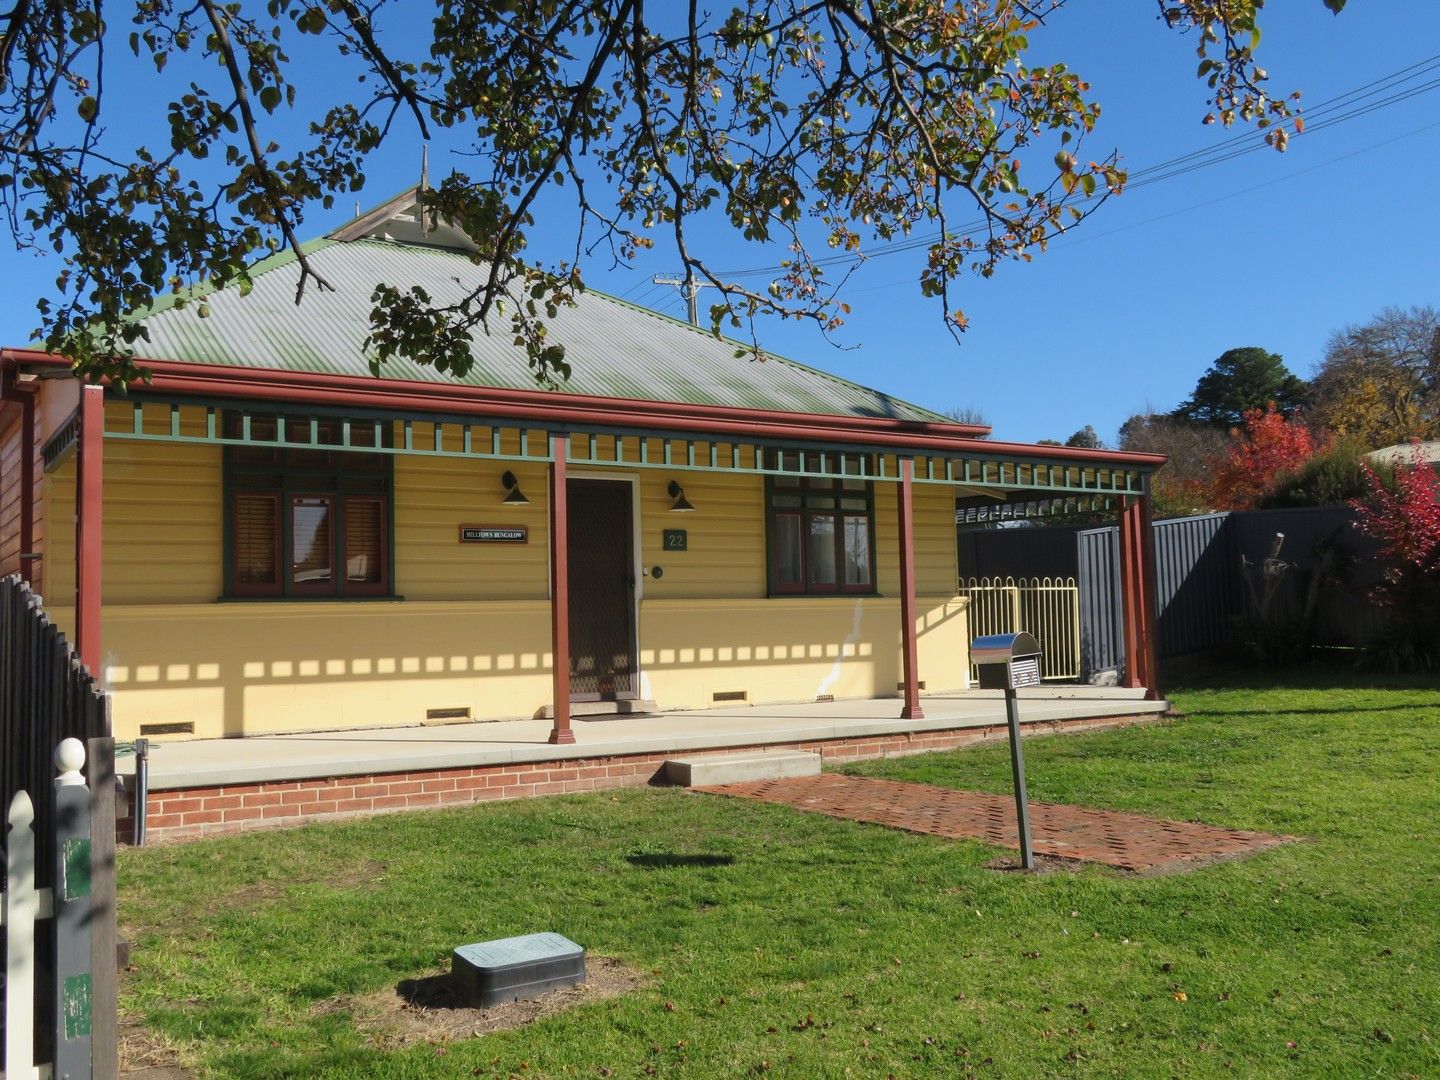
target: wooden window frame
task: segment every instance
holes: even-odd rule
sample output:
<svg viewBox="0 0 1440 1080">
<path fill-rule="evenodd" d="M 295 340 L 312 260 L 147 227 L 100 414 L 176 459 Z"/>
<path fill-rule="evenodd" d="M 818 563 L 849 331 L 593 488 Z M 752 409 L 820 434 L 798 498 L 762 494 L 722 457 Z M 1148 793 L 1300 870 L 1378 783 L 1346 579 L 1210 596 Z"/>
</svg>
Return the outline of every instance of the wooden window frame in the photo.
<svg viewBox="0 0 1440 1080">
<path fill-rule="evenodd" d="M 874 485 L 869 479 L 857 476 L 815 477 L 790 477 L 767 475 L 765 489 L 765 514 L 767 569 L 767 595 L 775 597 L 826 596 L 877 596 L 877 564 Z M 832 584 L 811 582 L 809 548 L 810 526 L 813 518 L 829 517 L 834 519 L 836 581 Z M 845 583 L 845 521 L 862 517 L 867 523 L 869 581 L 850 585 Z M 777 579 L 779 531 L 776 522 L 780 517 L 798 517 L 800 521 L 800 583 L 782 583 Z M 843 508 L 841 501 L 845 499 L 864 499 L 865 510 Z M 810 498 L 835 500 L 832 507 L 810 507 L 805 502 Z M 776 497 L 800 498 L 800 506 L 776 506 Z M 864 481 L 864 488 L 845 488 L 845 481 Z"/>
<path fill-rule="evenodd" d="M 264 445 L 226 446 L 223 457 L 224 512 L 223 599 L 292 601 L 394 599 L 394 503 L 393 454 L 366 450 L 347 451 L 323 442 L 316 447 L 268 448 Z M 277 556 L 278 582 L 258 585 L 236 581 L 237 529 L 236 501 L 242 495 L 265 495 L 277 501 Z M 300 498 L 323 498 L 330 501 L 332 580 L 316 587 L 294 581 L 294 502 Z M 358 500 L 376 503 L 380 510 L 380 581 L 351 583 L 346 575 L 348 542 L 347 507 Z M 311 418 L 287 416 L 290 431 L 300 430 Z M 337 427 L 343 420 L 324 416 L 319 422 Z M 391 445 L 391 427 L 383 426 L 384 445 Z M 240 419 L 231 413 L 224 418 L 228 429 Z M 256 417 L 255 421 L 272 421 L 274 416 Z"/>
</svg>

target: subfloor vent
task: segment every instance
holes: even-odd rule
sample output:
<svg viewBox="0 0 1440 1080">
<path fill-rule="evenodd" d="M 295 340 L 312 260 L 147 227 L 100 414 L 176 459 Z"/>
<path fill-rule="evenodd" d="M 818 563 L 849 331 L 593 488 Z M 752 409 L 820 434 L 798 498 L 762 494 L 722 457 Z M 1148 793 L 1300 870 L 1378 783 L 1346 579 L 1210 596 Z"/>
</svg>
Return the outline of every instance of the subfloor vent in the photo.
<svg viewBox="0 0 1440 1080">
<path fill-rule="evenodd" d="M 817 703 L 830 703 L 835 701 L 835 698 L 833 694 L 822 694 L 816 696 L 815 701 Z"/>
<path fill-rule="evenodd" d="M 191 722 L 141 723 L 139 730 L 140 736 L 178 735 L 183 734 L 194 735 L 194 721 Z"/>
<path fill-rule="evenodd" d="M 731 691 L 720 691 L 712 693 L 712 702 L 734 702 L 738 701 L 743 702 L 748 700 L 748 691 L 742 690 L 735 690 Z"/>
<path fill-rule="evenodd" d="M 428 725 L 437 725 L 466 723 L 472 721 L 472 714 L 469 706 L 462 707 L 432 708 L 427 709 L 424 723 Z"/>
<path fill-rule="evenodd" d="M 920 680 L 917 685 L 919 690 L 926 690 L 926 681 Z M 903 692 L 906 688 L 904 683 L 897 683 L 897 692 Z"/>
</svg>

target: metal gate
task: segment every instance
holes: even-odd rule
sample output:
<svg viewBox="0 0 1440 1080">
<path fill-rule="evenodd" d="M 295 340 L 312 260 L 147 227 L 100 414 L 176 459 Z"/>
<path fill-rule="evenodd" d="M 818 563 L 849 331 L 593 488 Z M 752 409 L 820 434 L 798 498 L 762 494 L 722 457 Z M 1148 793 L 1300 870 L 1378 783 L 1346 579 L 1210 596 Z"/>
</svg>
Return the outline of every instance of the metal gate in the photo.
<svg viewBox="0 0 1440 1080">
<path fill-rule="evenodd" d="M 1074 680 L 1080 677 L 1080 638 L 1079 591 L 1075 578 L 1043 578 L 1017 579 L 1007 578 L 973 578 L 961 581 L 959 592 L 969 598 L 968 615 L 972 636 L 1027 631 L 1038 639 L 1043 650 L 1040 675 L 1047 680 Z M 972 680 L 978 677 L 972 670 Z"/>
</svg>

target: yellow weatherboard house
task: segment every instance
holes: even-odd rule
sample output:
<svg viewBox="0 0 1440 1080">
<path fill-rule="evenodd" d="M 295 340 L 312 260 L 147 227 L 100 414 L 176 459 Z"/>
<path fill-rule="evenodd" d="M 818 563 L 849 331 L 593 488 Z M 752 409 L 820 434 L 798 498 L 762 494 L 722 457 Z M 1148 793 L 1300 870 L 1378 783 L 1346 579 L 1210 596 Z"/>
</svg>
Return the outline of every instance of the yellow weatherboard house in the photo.
<svg viewBox="0 0 1440 1080">
<path fill-rule="evenodd" d="M 149 341 L 137 362 L 154 376 L 125 395 L 76 382 L 62 359 L 24 348 L 3 351 L 4 411 L 0 416 L 0 571 L 28 576 L 112 694 L 115 735 L 233 736 L 547 716 L 552 743 L 572 741 L 571 713 L 698 709 L 724 702 L 768 703 L 894 697 L 900 717 L 923 716 L 922 695 L 967 688 L 969 629 L 956 571 L 956 505 L 997 517 L 1113 506 L 1134 517 L 1127 596 L 1134 686 L 1153 675 L 1140 527 L 1155 457 L 984 441 L 987 432 L 785 359 L 737 359 L 735 343 L 612 298 L 588 292 L 551 322 L 575 373 L 561 391 L 536 389 L 523 352 L 506 337 L 476 336 L 473 368 L 463 380 L 400 363 L 373 378 L 364 349 L 375 283 L 423 286 L 438 303 L 461 296 L 481 271 L 464 236 L 443 228 L 422 229 L 414 190 L 307 247 L 310 260 L 335 287 L 294 302 L 298 263 L 282 254 L 255 267 L 253 291 L 215 290 L 203 320 L 191 304 L 143 314 Z"/>
</svg>

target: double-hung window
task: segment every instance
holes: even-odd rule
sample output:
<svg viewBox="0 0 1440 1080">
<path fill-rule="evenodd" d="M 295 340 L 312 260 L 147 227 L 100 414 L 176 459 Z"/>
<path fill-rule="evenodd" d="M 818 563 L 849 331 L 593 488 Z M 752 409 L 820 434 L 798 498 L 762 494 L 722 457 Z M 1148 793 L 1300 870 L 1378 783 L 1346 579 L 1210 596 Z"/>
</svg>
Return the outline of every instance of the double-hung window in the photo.
<svg viewBox="0 0 1440 1080">
<path fill-rule="evenodd" d="M 346 427 L 350 446 L 391 445 L 388 423 L 285 417 L 285 441 L 312 444 L 301 448 L 263 445 L 277 438 L 278 418 L 229 415 L 225 420 L 227 436 L 234 438 L 247 428 L 255 445 L 226 446 L 224 463 L 226 512 L 226 595 L 239 598 L 353 598 L 391 595 L 393 577 L 391 536 L 393 471 L 391 454 L 338 449 Z"/>
<path fill-rule="evenodd" d="M 766 506 L 769 565 L 769 592 L 773 595 L 857 593 L 864 594 L 875 592 L 873 483 L 854 477 L 811 477 L 787 475 L 783 472 L 767 477 Z M 818 466 L 818 455 L 787 452 L 777 460 L 782 470 L 799 471 Z"/>
</svg>

